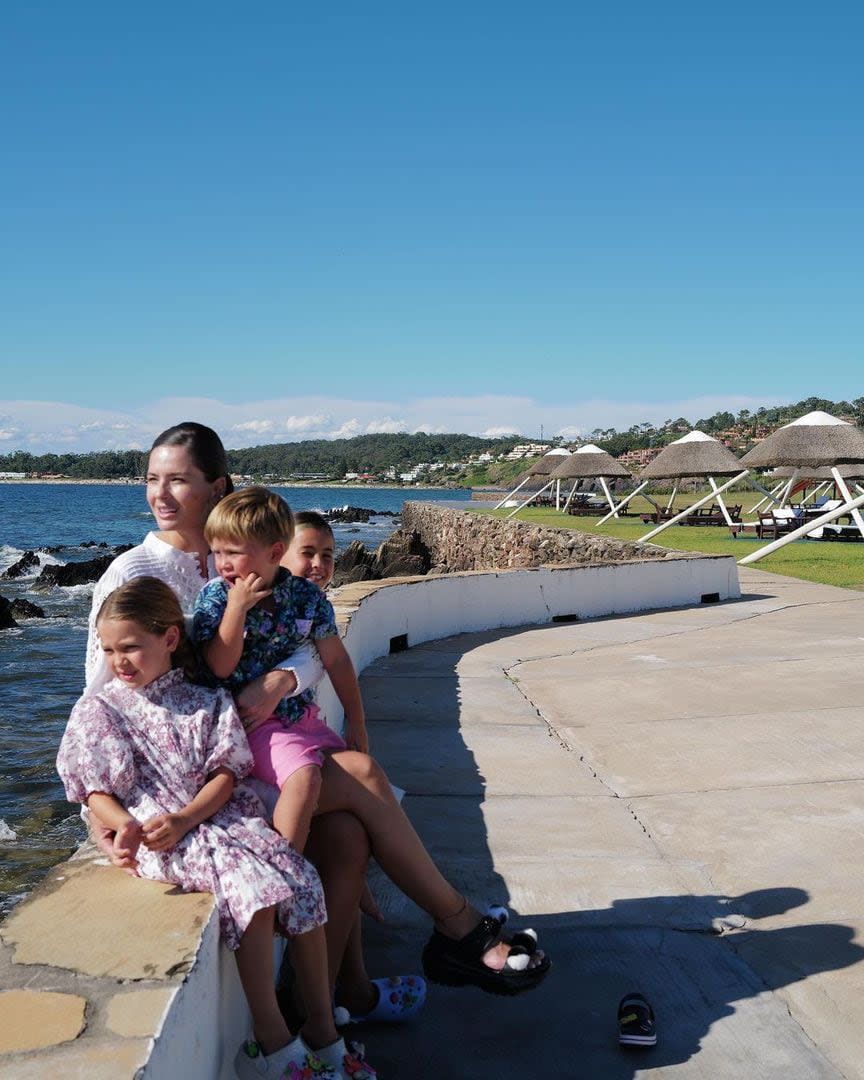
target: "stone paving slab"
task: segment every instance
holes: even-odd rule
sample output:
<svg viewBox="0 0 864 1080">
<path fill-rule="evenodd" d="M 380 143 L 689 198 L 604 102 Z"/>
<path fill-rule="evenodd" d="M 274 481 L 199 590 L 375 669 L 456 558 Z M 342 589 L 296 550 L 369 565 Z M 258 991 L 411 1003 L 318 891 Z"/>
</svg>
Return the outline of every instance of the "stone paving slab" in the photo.
<svg viewBox="0 0 864 1080">
<path fill-rule="evenodd" d="M 570 656 L 531 665 L 520 666 L 512 675 L 527 698 L 537 703 L 542 696 L 542 711 L 554 726 L 582 726 L 614 713 L 617 724 L 682 717 L 745 716 L 775 707 L 792 709 L 813 694 L 814 688 L 830 687 L 830 703 L 820 688 L 820 703 L 857 708 L 861 700 L 861 687 L 850 679 L 850 658 L 774 661 L 751 666 L 711 659 L 706 641 L 704 665 L 689 657 L 677 663 L 643 649 L 630 655 L 618 651 L 615 656 L 593 655 L 589 672 L 577 670 Z"/>
<path fill-rule="evenodd" d="M 199 945 L 201 928 L 212 913 L 213 901 L 211 894 L 195 893 L 182 894 L 172 885 L 136 878 L 86 859 L 61 864 L 52 870 L 34 898 L 15 909 L 2 926 L 2 940 L 14 949 L 14 963 L 48 965 L 98 977 L 125 979 L 155 979 L 177 974 L 191 967 Z M 123 934 L 105 933 L 105 927 L 123 926 Z M 157 899 L 171 895 L 171 903 L 159 904 Z M 80 932 L 69 934 L 69 926 L 78 926 Z"/>
<path fill-rule="evenodd" d="M 742 716 L 628 720 L 624 739 L 621 730 L 600 722 L 579 727 L 556 726 L 557 734 L 622 798 L 674 793 L 689 790 L 701 791 L 833 780 L 856 780 L 864 777 L 864 725 L 859 724 L 860 706 L 771 713 L 749 713 Z M 642 756 L 632 749 L 647 742 L 657 744 L 663 751 L 652 755 L 652 769 L 646 772 Z"/>
<path fill-rule="evenodd" d="M 417 676 L 406 680 L 380 676 L 373 672 L 363 678 L 363 699 L 367 719 L 371 721 L 405 721 L 422 724 L 432 721 L 443 724 L 467 726 L 474 722 L 486 723 L 493 719 L 499 724 L 536 724 L 540 729 L 543 725 L 536 710 L 510 681 L 500 675 L 466 680 L 455 677 L 429 677 Z M 470 696 L 465 685 L 469 680 L 472 686 Z"/>
<path fill-rule="evenodd" d="M 857 857 L 864 834 L 864 781 L 767 786 L 762 788 L 715 790 L 630 799 L 630 807 L 661 849 L 675 859 L 701 851 L 719 891 L 733 894 L 780 886 L 799 888 L 809 894 L 805 912 L 808 920 L 842 919 L 860 916 L 864 907 L 864 860 Z"/>
<path fill-rule="evenodd" d="M 372 753 L 381 759 L 392 782 L 414 795 L 532 795 L 540 788 L 550 795 L 595 795 L 598 784 L 588 769 L 557 767 L 561 756 L 560 744 L 538 720 L 535 713 L 535 722 L 529 725 L 508 725 L 506 739 L 502 739 L 500 726 L 493 722 L 472 724 L 471 751 L 466 750 L 464 738 L 459 729 L 428 723 L 395 724 L 390 721 L 367 722 Z M 428 747 L 423 757 L 417 757 L 418 736 Z"/>
<path fill-rule="evenodd" d="M 0 1064 L 0 1080 L 52 1080 L 56 1077 L 66 1080 L 114 1080 L 136 1076 L 138 1070 L 146 1064 L 149 1054 L 150 1039 L 106 1040 L 91 1039 L 81 1043 L 57 1048 L 51 1059 L 51 1072 L 46 1074 L 46 1061 L 39 1057 L 12 1059 Z"/>
</svg>

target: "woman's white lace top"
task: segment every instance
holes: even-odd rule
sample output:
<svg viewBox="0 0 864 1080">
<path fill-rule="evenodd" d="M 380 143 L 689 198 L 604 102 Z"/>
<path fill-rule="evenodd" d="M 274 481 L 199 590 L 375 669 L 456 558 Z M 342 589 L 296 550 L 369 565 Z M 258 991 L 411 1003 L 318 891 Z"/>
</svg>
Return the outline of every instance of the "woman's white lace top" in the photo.
<svg viewBox="0 0 864 1080">
<path fill-rule="evenodd" d="M 196 553 L 182 551 L 159 539 L 157 532 L 149 532 L 141 544 L 118 556 L 111 564 L 96 584 L 88 624 L 88 636 L 85 663 L 86 687 L 89 693 L 105 684 L 108 677 L 105 661 L 96 631 L 95 620 L 104 601 L 113 590 L 130 581 L 145 576 L 156 577 L 166 583 L 175 593 L 185 616 L 191 618 L 195 598 L 206 580 L 201 575 Z M 208 561 L 209 577 L 216 576 L 211 557 Z"/>
</svg>

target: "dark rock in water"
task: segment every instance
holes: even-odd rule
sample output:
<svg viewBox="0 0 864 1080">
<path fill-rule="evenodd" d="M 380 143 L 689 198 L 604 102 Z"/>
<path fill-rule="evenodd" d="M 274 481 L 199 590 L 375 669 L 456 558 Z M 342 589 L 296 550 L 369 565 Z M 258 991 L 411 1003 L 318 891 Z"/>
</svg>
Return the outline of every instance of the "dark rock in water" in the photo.
<svg viewBox="0 0 864 1080">
<path fill-rule="evenodd" d="M 360 541 L 354 540 L 336 559 L 332 585 L 336 586 L 353 582 L 372 579 L 375 575 L 372 570 L 373 556 Z"/>
<path fill-rule="evenodd" d="M 120 545 L 107 554 L 99 556 L 95 559 L 63 565 L 53 565 L 44 567 L 34 583 L 34 589 L 48 589 L 52 587 L 69 587 L 97 581 L 117 555 L 129 549 L 132 545 Z"/>
<path fill-rule="evenodd" d="M 16 598 L 10 605 L 12 614 L 21 618 L 46 618 L 46 613 L 40 606 L 22 598 Z"/>
<path fill-rule="evenodd" d="M 405 555 L 388 561 L 386 566 L 382 568 L 380 577 L 385 578 L 405 576 L 421 576 L 427 574 L 429 567 L 428 562 L 421 555 Z"/>
<path fill-rule="evenodd" d="M 107 549 L 109 545 L 105 541 L 97 542 L 93 540 L 82 541 L 79 546 L 83 548 L 94 548 Z"/>
<path fill-rule="evenodd" d="M 363 565 L 358 565 L 348 570 L 335 573 L 332 583 L 334 587 L 353 583 L 361 581 L 372 580 L 374 576 L 370 567 Z"/>
<path fill-rule="evenodd" d="M 0 630 L 16 628 L 18 625 L 12 614 L 10 601 L 6 598 L 0 595 Z"/>
<path fill-rule="evenodd" d="M 40 546 L 37 550 L 42 553 L 49 554 L 55 554 L 63 549 L 63 545 L 53 545 L 51 546 Z"/>
<path fill-rule="evenodd" d="M 426 574 L 431 566 L 431 557 L 427 548 L 415 533 L 406 533 L 400 530 L 395 533 L 380 545 L 376 553 L 374 566 L 377 571 L 376 576 L 382 578 L 396 576 Z"/>
<path fill-rule="evenodd" d="M 333 580 L 333 587 L 358 581 L 375 580 L 389 577 L 426 574 L 431 567 L 431 556 L 425 546 L 414 533 L 407 534 L 399 532 L 381 544 L 374 554 L 368 551 L 361 542 L 355 541 L 337 558 Z"/>
<path fill-rule="evenodd" d="M 23 576 L 30 570 L 39 565 L 39 557 L 34 551 L 26 551 L 21 558 L 7 568 L 0 577 L 7 580 L 17 579 Z"/>
<path fill-rule="evenodd" d="M 375 510 L 367 508 L 348 506 L 333 508 L 323 514 L 330 522 L 347 523 L 367 523 L 372 516 L 389 517 L 394 517 L 396 512 L 383 510 Z"/>
</svg>

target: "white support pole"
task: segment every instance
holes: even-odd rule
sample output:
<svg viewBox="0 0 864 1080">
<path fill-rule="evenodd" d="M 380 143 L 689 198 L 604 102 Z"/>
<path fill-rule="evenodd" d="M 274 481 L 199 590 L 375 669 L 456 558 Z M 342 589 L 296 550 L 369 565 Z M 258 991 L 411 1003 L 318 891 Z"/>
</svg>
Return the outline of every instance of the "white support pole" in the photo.
<svg viewBox="0 0 864 1080">
<path fill-rule="evenodd" d="M 779 482 L 769 491 L 764 488 L 756 482 L 751 479 L 753 486 L 764 493 L 765 497 L 757 502 L 751 509 L 750 513 L 757 513 L 759 509 L 769 501 L 777 501 L 775 498 L 783 486 L 783 481 Z"/>
<path fill-rule="evenodd" d="M 507 515 L 506 520 L 512 517 L 531 502 L 553 486 L 554 480 L 550 481 L 542 488 L 530 495 L 528 499 L 520 505 L 515 508 Z"/>
<path fill-rule="evenodd" d="M 675 497 L 676 497 L 678 490 L 678 484 L 677 479 L 673 486 L 672 493 L 666 506 L 667 511 L 673 506 Z"/>
<path fill-rule="evenodd" d="M 755 562 L 792 542 L 841 516 L 864 505 L 864 493 L 854 499 L 815 518 L 789 533 L 768 544 L 738 561 L 738 565 L 745 565 Z"/>
<path fill-rule="evenodd" d="M 532 477 L 528 476 L 510 493 L 493 508 L 493 510 L 497 510 L 503 507 L 505 503 L 515 496 L 517 492 L 521 490 L 521 489 Z"/>
<path fill-rule="evenodd" d="M 560 496 L 561 482 L 559 477 L 556 482 L 555 503 L 555 507 L 556 511 L 560 510 Z"/>
<path fill-rule="evenodd" d="M 639 542 L 645 542 L 685 517 L 694 510 L 700 507 L 714 498 L 715 494 L 721 493 L 747 476 L 749 470 L 745 470 L 718 487 L 715 492 L 710 492 L 680 513 L 667 521 L 663 522 L 643 537 L 639 538 Z"/>
<path fill-rule="evenodd" d="M 649 481 L 644 481 L 639 485 L 629 494 L 608 514 L 596 523 L 596 528 L 606 523 L 615 511 L 617 517 L 617 512 L 623 509 L 631 499 L 641 491 L 648 485 Z"/>
<path fill-rule="evenodd" d="M 725 504 L 718 490 L 717 485 L 713 477 L 708 477 L 713 492 L 717 495 L 717 501 L 723 516 L 727 524 L 731 527 L 733 522 Z"/>
<path fill-rule="evenodd" d="M 780 507 L 785 506 L 794 485 L 799 475 L 799 470 L 796 468 L 785 486 L 778 499 Z"/>
<path fill-rule="evenodd" d="M 613 516 L 618 517 L 618 513 L 613 500 L 610 490 L 604 477 L 600 477 L 599 480 Z"/>
<path fill-rule="evenodd" d="M 820 483 L 809 493 L 801 500 L 802 505 L 810 500 L 815 498 L 824 491 L 831 486 L 832 481 L 825 480 Z"/>
<path fill-rule="evenodd" d="M 832 467 L 831 471 L 836 485 L 847 503 L 851 502 L 853 498 L 845 481 L 836 467 Z M 861 514 L 856 508 L 851 511 L 852 518 L 858 528 L 863 540 L 864 538 L 864 519 Z"/>
<path fill-rule="evenodd" d="M 562 513 L 567 513 L 576 490 L 580 482 L 580 478 L 576 478 L 574 481 L 569 494 L 562 509 Z"/>
</svg>

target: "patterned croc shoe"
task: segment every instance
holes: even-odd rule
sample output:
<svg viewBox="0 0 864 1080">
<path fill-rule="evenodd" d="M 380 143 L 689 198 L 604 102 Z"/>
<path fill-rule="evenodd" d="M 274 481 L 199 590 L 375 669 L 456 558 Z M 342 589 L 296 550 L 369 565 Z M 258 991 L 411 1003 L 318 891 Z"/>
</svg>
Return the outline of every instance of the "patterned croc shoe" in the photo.
<svg viewBox="0 0 864 1080">
<path fill-rule="evenodd" d="M 422 1008 L 425 1002 L 427 988 L 425 980 L 419 976 L 394 976 L 387 978 L 371 980 L 378 993 L 378 999 L 374 1007 L 365 1014 L 351 1013 L 348 1023 L 373 1022 L 399 1023 L 413 1018 Z"/>
</svg>

